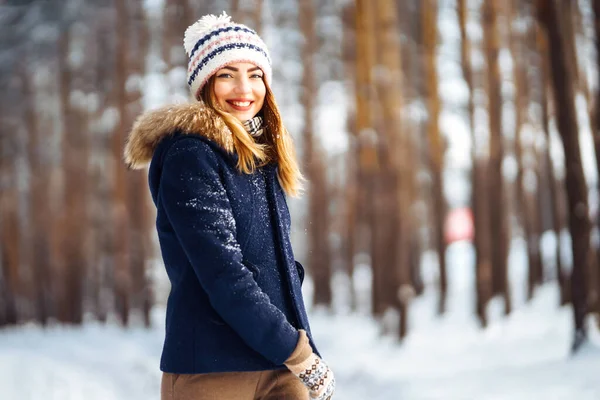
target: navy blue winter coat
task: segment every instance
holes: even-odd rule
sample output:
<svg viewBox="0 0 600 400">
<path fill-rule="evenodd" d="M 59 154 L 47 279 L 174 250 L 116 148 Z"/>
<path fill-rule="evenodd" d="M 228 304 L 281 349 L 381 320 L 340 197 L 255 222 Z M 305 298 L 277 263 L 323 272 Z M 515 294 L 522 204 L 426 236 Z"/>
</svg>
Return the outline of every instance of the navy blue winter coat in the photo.
<svg viewBox="0 0 600 400">
<path fill-rule="evenodd" d="M 301 291 L 304 272 L 301 265 L 295 261 L 290 240 L 290 217 L 284 193 L 277 178 L 277 166 L 272 164 L 259 168 L 252 174 L 240 173 L 236 167 L 237 157 L 232 149 L 231 134 L 219 116 L 197 103 L 165 108 L 140 116 L 129 136 L 125 154 L 126 160 L 133 168 L 143 167 L 150 159 L 149 186 L 157 211 L 156 227 L 164 262 L 171 286 L 166 315 L 166 334 L 160 367 L 162 371 L 173 373 L 197 373 L 278 369 L 294 350 L 298 340 L 298 329 L 306 329 L 315 352 Z"/>
</svg>

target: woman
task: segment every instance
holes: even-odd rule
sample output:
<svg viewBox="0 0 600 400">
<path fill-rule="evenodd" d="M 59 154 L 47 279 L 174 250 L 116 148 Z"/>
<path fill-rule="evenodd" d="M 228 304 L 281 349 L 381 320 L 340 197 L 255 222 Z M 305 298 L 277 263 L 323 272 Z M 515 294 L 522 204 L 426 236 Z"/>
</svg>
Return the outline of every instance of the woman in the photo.
<svg viewBox="0 0 600 400">
<path fill-rule="evenodd" d="M 284 194 L 298 195 L 302 177 L 298 169 L 291 137 L 284 127 L 270 85 L 272 72 L 267 47 L 257 34 L 246 26 L 233 23 L 224 12 L 220 17 L 205 16 L 185 31 L 184 46 L 189 57 L 188 82 L 196 103 L 168 107 L 142 115 L 135 123 L 125 149 L 126 162 L 133 168 L 142 168 L 150 161 L 149 186 L 157 211 L 156 225 L 164 263 L 172 286 L 167 305 L 166 334 L 161 362 L 162 377 L 161 396 L 162 400 L 243 399 L 330 399 L 335 385 L 333 374 L 320 357 L 312 339 L 301 292 L 304 270 L 294 258 L 290 240 L 290 217 Z"/>
</svg>

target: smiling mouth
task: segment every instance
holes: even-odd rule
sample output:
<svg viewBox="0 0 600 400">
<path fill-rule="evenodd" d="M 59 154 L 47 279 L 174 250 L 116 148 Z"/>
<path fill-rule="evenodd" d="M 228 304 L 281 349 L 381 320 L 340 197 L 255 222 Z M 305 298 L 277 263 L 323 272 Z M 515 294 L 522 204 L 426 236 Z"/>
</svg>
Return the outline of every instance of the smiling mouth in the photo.
<svg viewBox="0 0 600 400">
<path fill-rule="evenodd" d="M 227 103 L 233 108 L 239 111 L 248 111 L 252 105 L 254 101 L 239 101 L 227 100 Z"/>
</svg>

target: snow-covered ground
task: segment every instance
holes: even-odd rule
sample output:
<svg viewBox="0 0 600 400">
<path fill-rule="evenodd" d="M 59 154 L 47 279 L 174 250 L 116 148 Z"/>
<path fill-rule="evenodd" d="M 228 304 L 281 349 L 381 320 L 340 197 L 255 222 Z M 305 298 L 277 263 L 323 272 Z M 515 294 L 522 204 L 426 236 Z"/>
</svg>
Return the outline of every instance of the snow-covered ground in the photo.
<svg viewBox="0 0 600 400">
<path fill-rule="evenodd" d="M 367 319 L 353 315 L 333 317 L 330 322 L 323 316 L 317 316 L 314 332 L 339 381 L 338 392 L 339 399 L 416 400 L 455 400 L 544 399 L 585 400 L 600 399 L 600 350 L 597 330 L 593 335 L 595 344 L 583 349 L 581 354 L 573 358 L 569 356 L 571 318 L 570 309 L 556 310 L 557 294 L 553 287 L 545 287 L 531 304 L 520 309 L 504 321 L 496 321 L 485 331 L 478 330 L 474 320 L 451 315 L 438 319 L 434 315 L 435 296 L 428 296 L 417 301 L 411 311 L 413 324 L 411 334 L 402 346 L 398 345 L 389 337 L 381 338 L 379 328 Z"/>
<path fill-rule="evenodd" d="M 519 285 L 514 285 L 516 310 L 507 318 L 501 317 L 500 302 L 491 303 L 489 310 L 491 325 L 485 330 L 479 329 L 470 311 L 472 300 L 471 250 L 467 245 L 457 244 L 449 249 L 451 270 L 449 312 L 439 319 L 435 314 L 436 294 L 432 289 L 413 303 L 410 312 L 410 334 L 403 344 L 396 343 L 393 334 L 382 335 L 380 327 L 362 312 L 349 313 L 341 305 L 333 316 L 321 310 L 312 310 L 312 326 L 321 351 L 335 372 L 338 380 L 336 399 L 347 400 L 494 400 L 499 399 L 600 400 L 600 333 L 591 322 L 591 342 L 576 358 L 569 355 L 572 322 L 570 308 L 557 308 L 558 294 L 553 284 L 540 288 L 531 303 L 523 303 Z M 149 330 L 138 328 L 123 330 L 115 324 L 101 325 L 91 321 L 80 328 L 53 327 L 44 331 L 33 325 L 0 331 L 0 400 L 143 400 L 159 398 L 160 373 L 158 365 L 163 335 L 164 309 L 156 308 L 153 313 L 154 327 Z M 355 281 L 365 300 L 369 272 L 359 269 Z M 512 284 L 522 283 L 524 268 L 512 267 L 511 273 Z M 513 256 L 513 266 L 522 264 Z M 307 298 L 311 289 L 308 281 Z M 386 318 L 393 322 L 393 314 Z"/>
</svg>

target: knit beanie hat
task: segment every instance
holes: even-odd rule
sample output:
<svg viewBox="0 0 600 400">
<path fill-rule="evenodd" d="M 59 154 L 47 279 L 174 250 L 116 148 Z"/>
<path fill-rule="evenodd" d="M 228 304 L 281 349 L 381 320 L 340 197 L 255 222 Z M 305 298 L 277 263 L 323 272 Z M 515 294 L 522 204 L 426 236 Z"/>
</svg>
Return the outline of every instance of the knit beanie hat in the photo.
<svg viewBox="0 0 600 400">
<path fill-rule="evenodd" d="M 267 84 L 271 83 L 272 73 L 271 62 L 267 47 L 255 31 L 242 24 L 237 24 L 231 21 L 231 17 L 224 12 L 219 17 L 211 14 L 204 16 L 186 29 L 184 36 L 184 47 L 189 58 L 187 78 L 191 93 L 194 98 L 199 99 L 201 90 L 210 77 L 220 69 L 232 63 L 241 62 L 246 62 L 254 64 L 262 70 Z"/>
</svg>

